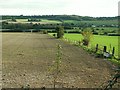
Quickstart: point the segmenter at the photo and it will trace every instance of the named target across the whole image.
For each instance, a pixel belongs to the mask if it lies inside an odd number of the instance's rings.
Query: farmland
[[[110,48],[110,44],[111,46],[116,48],[115,52],[115,56],[118,56],[118,36],[111,36],[97,35],[93,35],[90,42],[90,47],[95,47],[97,43],[98,45],[99,43],[99,45],[102,50],[103,46],[107,46],[108,48],[108,52]],[[79,41],[80,39],[80,42],[83,38],[81,34],[65,34],[65,36],[63,37],[70,39],[72,42],[74,40]]]
[[[110,25],[114,24],[114,25],[118,24],[117,21],[118,20],[111,20],[101,21],[103,20],[95,21],[83,21],[69,20],[63,20],[64,23],[75,23],[76,24],[85,23],[97,25]],[[40,23],[41,21],[41,23],[43,22],[46,23],[44,22],[49,23],[62,23],[60,21],[56,20],[40,19],[42,20],[38,22]],[[17,22],[20,23],[31,23],[27,20],[29,19],[16,19],[16,24]],[[3,21],[7,21],[11,23],[12,23],[14,22],[10,20],[12,19],[7,19]]]
[[[41,21],[33,21],[35,22],[30,21],[27,20],[29,19],[16,19],[16,22],[9,20],[11,19],[5,19],[7,20],[3,20],[8,22],[11,23],[25,23],[23,24],[28,23],[32,23],[30,22],[34,23],[35,24],[39,23],[42,24],[52,24],[61,23],[61,22],[57,20],[53,20],[41,19]]]
[[[69,20],[63,20],[62,22],[58,20],[54,20],[53,18],[53,20],[45,19],[39,19],[42,21],[36,21],[38,22],[33,21],[35,22],[29,21],[27,20],[29,19],[16,19],[16,22],[15,22],[10,19],[6,19],[2,21],[6,21],[10,23],[32,23],[30,22],[34,23],[47,24],[52,24],[63,23],[61,22],[65,23],[69,23],[69,24],[73,23],[77,25],[83,24],[96,25],[96,26],[103,25],[117,25],[118,24],[117,20],[109,20],[101,21],[103,20],[95,21],[83,21]]]
[[[28,86],[31,88],[49,87],[53,87],[53,79],[51,73],[50,75],[48,69],[52,64],[56,57],[56,54],[57,50],[56,45],[59,44],[62,46],[62,56],[61,65],[63,65],[59,68],[61,69],[62,73],[57,81],[58,86],[56,87],[61,87],[60,85],[62,82],[64,87],[69,87],[92,88],[98,87],[103,83],[109,80],[110,77],[113,72],[112,73],[112,68],[111,64],[108,64],[108,62],[102,59],[96,58],[90,55],[82,49],[78,47],[72,45],[62,40],[56,39],[47,34],[31,33],[2,33],[2,47],[3,45],[2,52],[2,64],[3,62],[2,69],[3,69],[2,76],[3,88],[19,88],[23,87]],[[64,35],[67,36],[67,35],[68,34]]]
[[[64,20],[65,23],[73,23],[77,24],[81,23],[84,24],[84,23],[96,25],[96,26],[103,25],[110,25],[114,24],[114,25],[118,24],[117,20],[104,20],[106,21],[100,20],[92,21],[88,21],[84,20],[86,21],[82,21],[70,20]]]
[[[51,67],[55,66],[57,58],[61,59],[60,68],[60,74],[56,80],[56,87],[59,88],[64,87],[71,88],[75,87],[82,88],[98,88],[104,83],[111,79],[111,75],[113,75],[113,68],[116,68],[114,64],[105,58],[99,58],[95,56],[97,54],[90,54],[88,48],[95,51],[95,45],[98,44],[102,52],[103,50],[103,46],[107,46],[107,51],[112,53],[112,48],[115,47],[115,57],[119,56],[118,55],[118,28],[117,17],[90,17],[74,15],[51,15],[25,16],[22,15],[18,16],[3,16],[2,25],[2,48],[2,82],[3,88],[27,88],[25,87],[34,88],[39,88],[44,87],[49,88],[53,88],[54,75],[51,71]],[[83,50],[84,46],[82,44],[78,46],[74,45],[68,42],[82,41],[82,37],[81,33],[88,27],[93,34],[89,46],[84,48],[87,50]],[[67,41],[53,37],[53,33],[55,33],[60,30],[56,28],[63,27],[62,29],[64,34],[64,39],[69,39]],[[57,47],[58,43],[62,47],[61,49],[62,53],[60,58],[58,51]],[[118,61],[117,60],[112,58],[111,60]]]

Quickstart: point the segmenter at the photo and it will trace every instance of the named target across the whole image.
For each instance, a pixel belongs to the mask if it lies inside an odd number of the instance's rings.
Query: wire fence
[[[83,47],[83,49],[85,49],[91,52],[98,54],[100,54],[106,57],[113,57],[118,58],[118,51],[117,50],[119,49],[115,48],[118,46],[113,46],[110,44],[111,45],[106,45],[102,44],[104,45],[99,44],[86,46],[83,45],[82,41],[70,40],[69,38],[65,38],[63,39],[71,44]]]
[[[77,41],[68,39],[69,38],[65,38],[63,39],[71,44],[76,45],[82,47],[82,48],[87,50],[96,54],[101,54],[101,57],[119,57],[116,55],[119,55],[115,53],[116,47],[111,45],[109,47],[105,45],[101,45],[97,44],[94,46],[89,46],[87,47],[83,45],[81,41]],[[120,90],[120,68],[119,68],[112,77],[111,79],[106,82],[105,82],[99,86],[101,87],[99,88],[102,88],[102,90],[113,90],[114,87],[116,89],[114,90],[118,90],[118,87]]]

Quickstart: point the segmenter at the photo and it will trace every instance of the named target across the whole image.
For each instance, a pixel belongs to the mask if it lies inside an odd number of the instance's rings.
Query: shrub
[[[92,37],[92,30],[90,28],[86,28],[82,31],[83,41],[83,45],[88,46],[90,41]]]
[[[83,45],[88,46],[89,45],[89,41],[87,39],[83,39]]]
[[[108,32],[104,32],[104,35],[108,35]]]
[[[16,19],[14,18],[11,19],[13,20],[11,21],[16,22]]]
[[[48,33],[46,29],[45,31],[44,29],[43,34],[47,34]]]
[[[57,34],[53,34],[54,38],[56,35]]]
[[[97,34],[99,33],[94,31],[93,34],[95,35],[99,35]]]

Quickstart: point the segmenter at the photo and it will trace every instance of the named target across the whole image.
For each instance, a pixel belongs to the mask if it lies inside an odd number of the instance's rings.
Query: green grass
[[[118,21],[116,20],[103,20],[105,21],[100,20],[98,21],[83,21],[81,22],[90,24],[99,25],[107,25],[118,24]]]
[[[93,36],[92,36],[89,47],[94,48],[95,48],[96,44],[99,44],[99,48],[102,49],[103,49],[103,46],[107,46],[107,49],[109,52],[110,48],[110,44],[112,48],[111,49],[114,47],[115,47],[115,56],[118,56],[118,36],[105,36],[99,35],[95,35]],[[72,40],[79,41],[80,39],[80,42],[83,38],[81,34],[65,34],[64,37],[70,39],[72,42]]]
[[[80,25],[83,24],[88,23],[86,24],[90,24],[93,25],[91,24],[98,25],[109,25],[116,24],[114,25],[118,24],[118,21],[116,20],[107,20],[101,21],[103,20],[93,21],[84,21],[70,20],[63,20],[64,23],[72,23]],[[38,23],[49,24],[62,23],[61,21],[55,20],[41,19],[41,21],[39,22],[32,22],[34,23]],[[29,19],[17,19],[16,18],[17,22],[22,23],[29,23],[28,20]],[[12,21],[8,21],[12,19],[6,19],[8,22],[12,23]]]
[[[28,22],[28,19],[16,19],[17,22]]]
[[[116,27],[98,27],[94,28],[94,30],[100,33],[108,32],[109,33],[117,33],[118,32],[118,28]]]
[[[97,27],[94,29],[97,29],[102,30],[102,29],[111,31],[112,30],[118,30],[118,28],[116,27]]]
[[[60,21],[54,20],[41,19],[41,21],[37,22],[33,22],[31,21],[29,22],[28,19],[16,19],[16,22],[15,22],[8,20],[9,23],[29,23],[31,22],[35,24],[36,23],[47,24],[51,24],[62,23]]]
[[[84,23],[98,25],[110,25],[114,24],[117,25],[118,23],[118,21],[116,20],[104,20],[92,21],[82,21],[70,20],[64,20],[65,23],[73,23],[77,24]]]
[[[64,20],[64,23],[73,23],[78,24],[82,21],[70,20]]]
[[[107,51],[111,50],[110,49],[110,45],[111,43],[111,47],[115,47],[115,57],[118,58],[118,36],[106,36],[98,35],[94,35],[91,40],[90,45],[90,47],[95,48],[95,45],[98,44],[99,44],[99,48],[102,50],[103,50],[103,46],[107,46]],[[81,40],[80,41],[84,38],[83,37],[81,34],[66,34],[65,32],[64,38],[67,38],[72,41],[74,40],[77,41]],[[117,65],[120,65],[120,61],[119,61],[115,59],[108,59],[108,60]],[[49,33],[49,35],[53,35],[53,33]]]

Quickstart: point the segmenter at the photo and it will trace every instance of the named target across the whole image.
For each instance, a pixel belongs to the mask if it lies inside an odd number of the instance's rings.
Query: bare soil
[[[113,73],[111,65],[108,64],[105,60],[96,58],[89,54],[81,48],[72,45],[62,40],[59,40],[52,37],[46,34],[32,33],[3,33],[2,36],[2,82],[3,88],[18,88],[30,86],[28,87],[33,88],[39,88],[43,87],[52,88],[53,86],[53,76],[49,70],[49,69],[56,57],[57,48],[57,44],[60,44],[62,47],[62,53],[63,51],[62,59],[61,68],[60,68],[62,72],[58,79],[56,83],[58,88],[59,87],[70,87],[91,88],[98,88],[102,83],[106,82],[111,78],[111,74]]]

